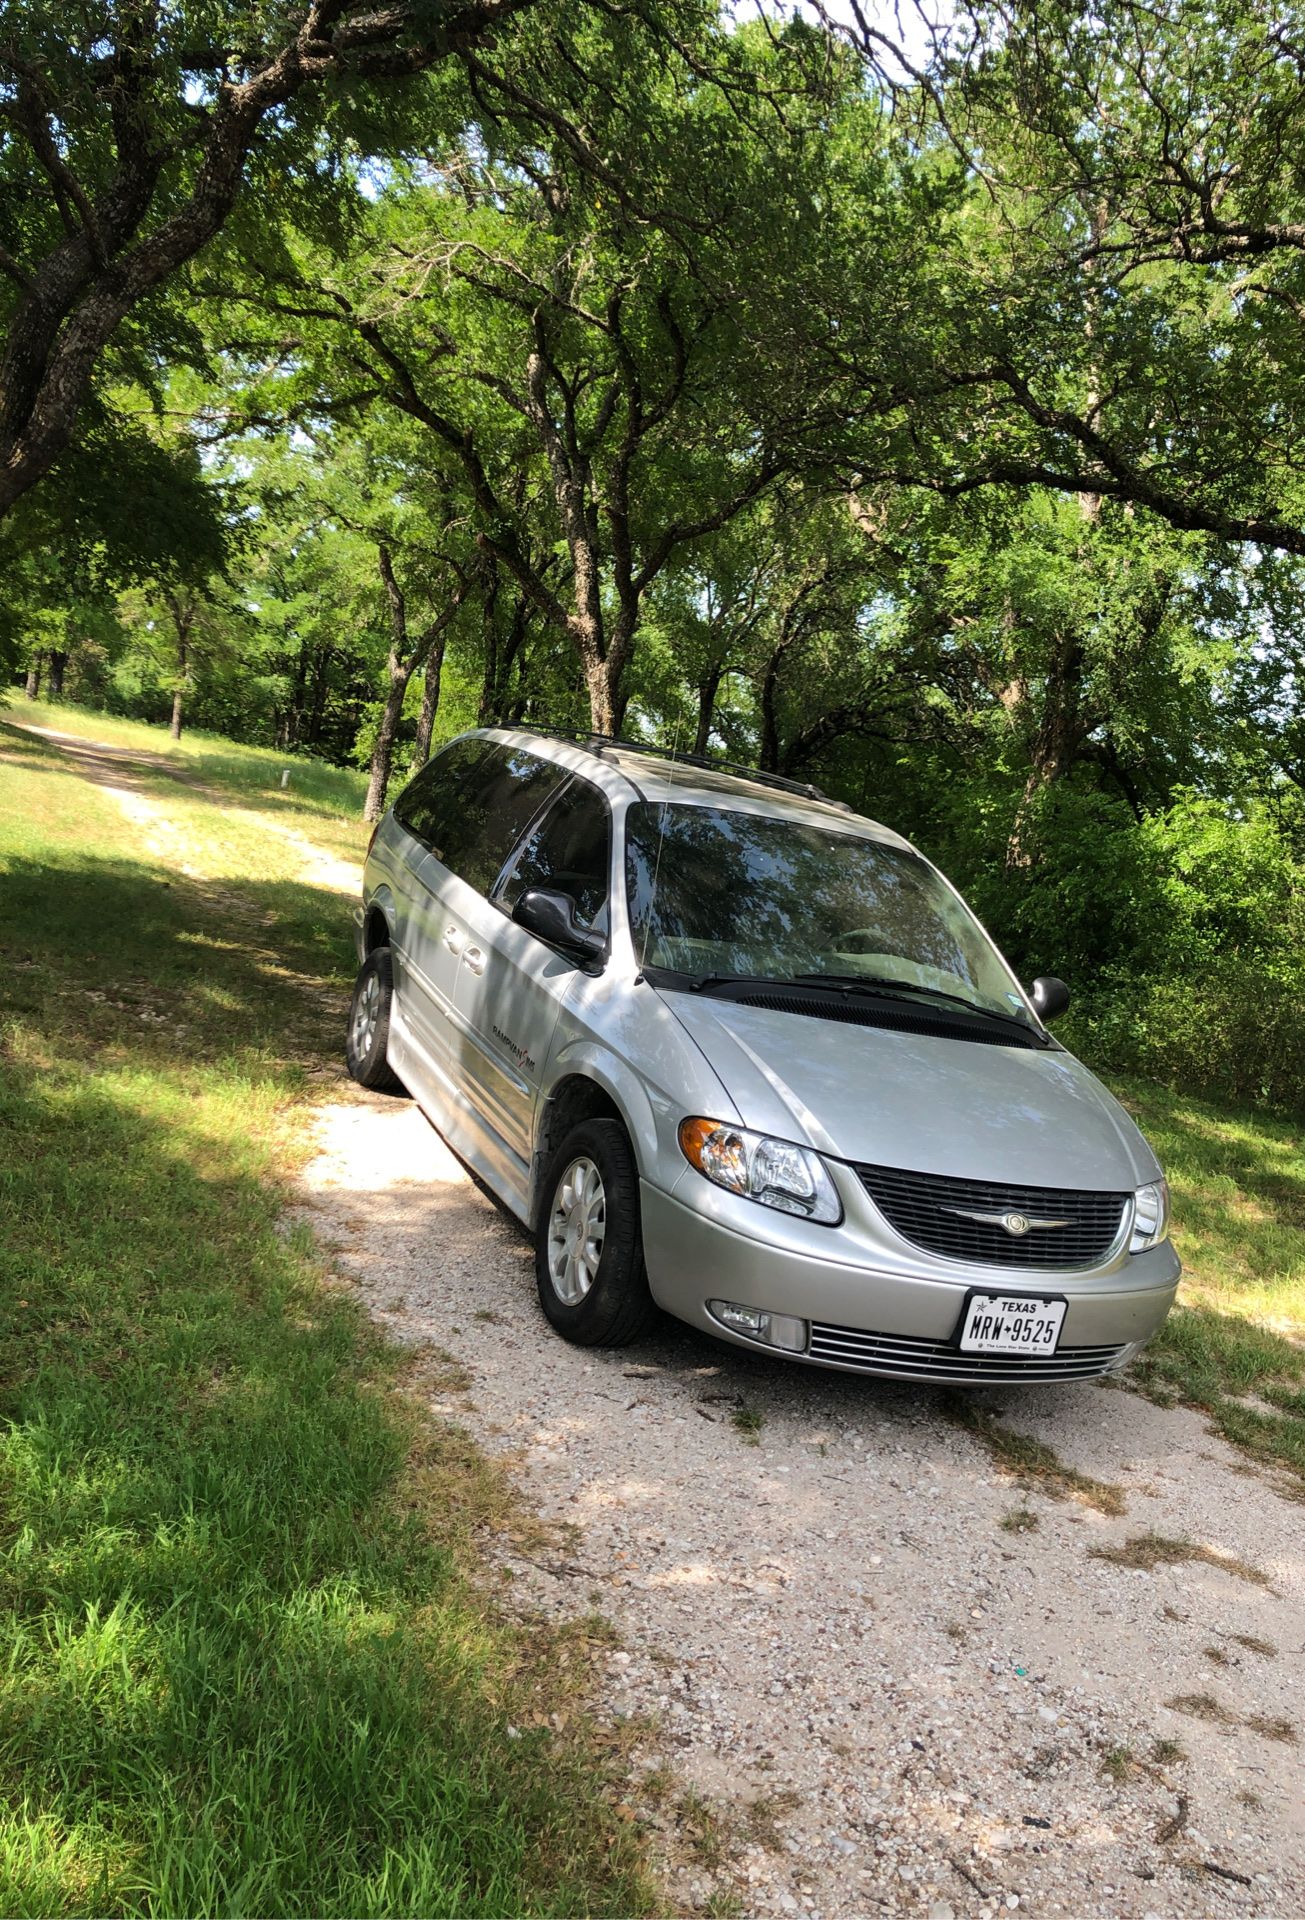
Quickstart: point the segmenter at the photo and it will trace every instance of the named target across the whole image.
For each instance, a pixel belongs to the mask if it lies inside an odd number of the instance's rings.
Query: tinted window
[[[955,995],[1006,1014],[1027,1017],[1013,979],[985,933],[963,903],[925,862],[909,849],[799,821],[701,807],[642,803],[627,814],[627,889],[635,952],[642,962],[681,975],[757,975],[784,981],[821,976],[854,981],[895,983]]]
[[[499,896],[509,911],[522,892],[531,887],[549,888],[567,894],[575,904],[576,920],[583,926],[606,930],[610,867],[611,824],[608,809],[601,796],[586,783],[577,779],[554,803],[515,859]]]
[[[448,868],[483,893],[488,893],[518,838],[547,799],[568,777],[566,770],[526,752],[482,740],[455,741],[427,765],[410,784],[395,807],[396,818]]]

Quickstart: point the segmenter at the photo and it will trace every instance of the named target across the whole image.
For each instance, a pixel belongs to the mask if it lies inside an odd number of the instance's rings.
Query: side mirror
[[[1039,976],[1033,983],[1030,996],[1035,1010],[1043,1023],[1050,1023],[1069,1008],[1071,996],[1069,988],[1064,981],[1054,976]]]
[[[574,901],[563,892],[550,889],[528,888],[520,895],[513,908],[511,917],[514,922],[546,943],[583,962],[597,959],[606,952],[606,937],[593,929],[580,926],[576,921]]]

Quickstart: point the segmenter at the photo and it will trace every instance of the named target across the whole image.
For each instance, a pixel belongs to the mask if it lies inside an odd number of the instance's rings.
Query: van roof
[[[523,727],[485,730],[491,737],[509,740],[583,772],[613,796],[624,786],[627,796],[658,803],[673,800],[679,804],[718,806],[725,800],[742,803],[743,810],[783,818],[802,819],[828,828],[863,833],[909,848],[910,842],[893,830],[825,796],[818,788],[764,773],[717,764],[697,756],[680,756],[628,741]]]

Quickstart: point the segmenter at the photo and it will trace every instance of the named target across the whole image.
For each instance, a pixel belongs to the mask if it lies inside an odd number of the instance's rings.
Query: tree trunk
[[[774,652],[767,663],[762,682],[760,703],[762,724],[759,765],[761,771],[774,772],[778,770],[780,758],[777,712],[778,673],[783,650],[782,646]]]
[[[370,823],[380,819],[384,811],[392,767],[394,746],[407,687],[411,674],[411,668],[398,661],[392,650],[389,660],[389,685],[370,761],[368,788],[364,808],[364,819]]]
[[[48,669],[48,692],[51,699],[62,699],[64,691],[64,675],[69,655],[67,650],[51,649],[49,654]]]
[[[698,703],[698,717],[693,750],[696,756],[706,756],[709,747],[715,704],[721,682],[724,676],[723,664],[714,664],[697,687]]]
[[[392,637],[387,661],[388,687],[370,762],[368,788],[364,806],[364,819],[368,822],[378,821],[383,815],[391,772],[394,745],[407,687],[416,663],[409,655],[405,596],[394,574],[391,554],[385,545],[377,548],[378,569],[388,605]]]
[[[174,685],[170,726],[170,738],[180,740],[182,732],[184,694],[189,684],[190,663],[189,636],[195,617],[195,603],[184,604],[177,596],[168,595],[167,603],[174,622],[177,642],[177,672]]]
[[[1031,763],[1006,850],[1007,869],[1030,866],[1032,856],[1029,838],[1030,819],[1040,793],[1065,778],[1078,760],[1083,743],[1082,697],[1085,656],[1083,644],[1076,634],[1061,639],[1055,648],[1044,693],[1042,714],[1031,751]]]
[[[444,644],[442,636],[432,646],[426,661],[422,702],[418,720],[413,760],[414,771],[424,766],[429,757],[432,731],[440,700]]]
[[[520,689],[522,651],[529,629],[529,606],[523,594],[518,594],[514,600],[510,626],[501,644],[495,634],[492,640],[493,677],[489,671],[489,651],[479,714],[479,725],[518,724],[524,714],[524,698]],[[514,670],[517,676],[518,688],[514,695],[510,691]]]
[[[316,745],[320,742],[328,683],[328,670],[334,650],[329,644],[318,648],[314,662],[313,700],[307,728],[307,744]]]
[[[615,710],[608,673],[608,663],[601,659],[595,659],[586,668],[586,684],[589,698],[592,730],[597,734],[612,735],[616,730]]]
[[[623,684],[625,669],[632,652],[638,603],[633,607],[623,607],[613,618],[605,633],[600,625],[590,636],[588,645],[582,645],[581,654],[585,663],[593,729],[597,733],[619,737],[629,699]]]
[[[301,636],[289,702],[283,718],[279,745],[287,750],[297,746],[303,733],[304,703],[307,682],[308,660],[308,648],[306,642]]]
[[[483,648],[483,668],[481,692],[478,710],[478,724],[482,726],[498,724],[501,711],[500,666],[497,627],[497,607],[499,595],[498,569],[492,566],[487,589],[481,599],[481,621]]]
[[[45,657],[44,652],[38,651],[33,657],[27,671],[25,686],[25,697],[33,702],[39,698]]]

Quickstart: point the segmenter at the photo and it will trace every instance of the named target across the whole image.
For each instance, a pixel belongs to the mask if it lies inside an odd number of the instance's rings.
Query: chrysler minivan
[[[1152,1151],[1119,1103],[1047,1029],[1069,994],[1050,977],[1024,989],[956,890],[906,839],[803,786],[599,738],[484,729],[453,740],[415,776],[374,833],[355,922],[360,963],[346,1036],[349,1071],[366,1087],[406,1087],[458,1155],[533,1234],[540,1305],[557,1332],[578,1344],[622,1344],[647,1329],[658,1307],[720,1338],[811,1364],[925,1381],[1073,1381],[1120,1369],[1166,1319],[1180,1270],[1168,1233],[1168,1190]]]

